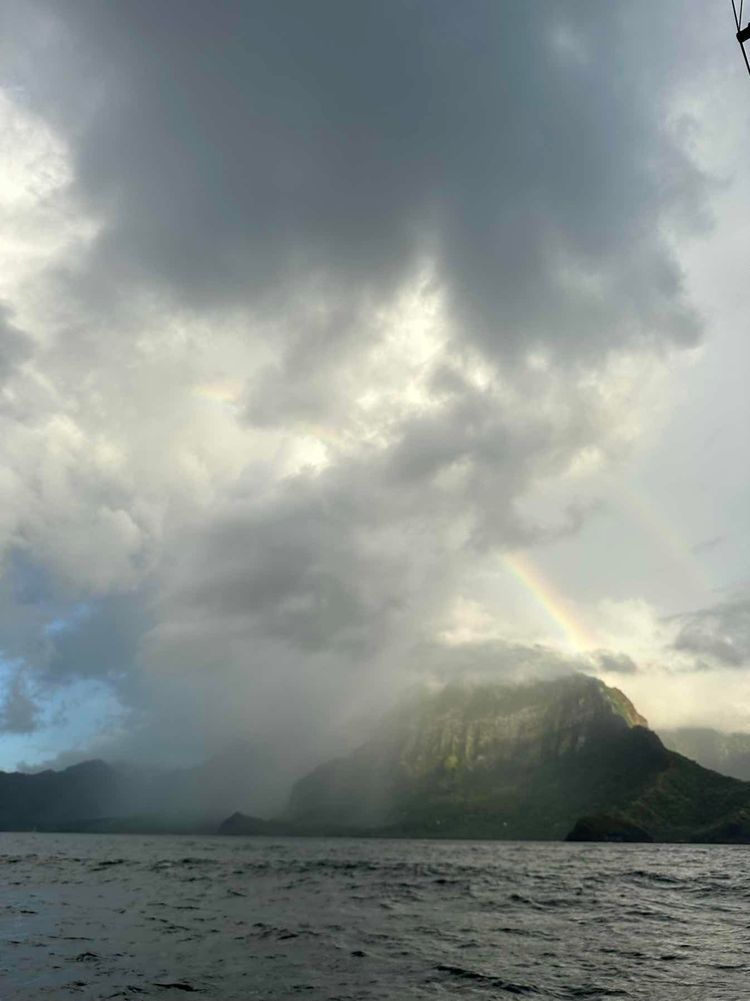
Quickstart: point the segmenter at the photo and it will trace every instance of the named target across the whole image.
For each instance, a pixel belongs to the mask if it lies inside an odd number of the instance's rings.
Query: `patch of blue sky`
[[[0,734],[0,769],[7,771],[23,767],[35,767],[54,760],[60,754],[77,756],[80,751],[79,760],[97,756],[97,752],[88,750],[89,746],[103,737],[116,732],[124,721],[126,712],[107,684],[91,679],[80,679],[55,692],[50,692],[43,703],[38,729],[28,734]],[[4,672],[7,662],[1,662],[0,672]]]
[[[63,614],[58,615],[54,618],[47,622],[43,628],[46,635],[53,636],[76,629],[80,624],[92,614],[93,607],[90,602],[79,602]]]
[[[22,666],[22,660],[15,658],[4,657],[0,652],[0,682],[5,682],[9,680],[11,675]]]

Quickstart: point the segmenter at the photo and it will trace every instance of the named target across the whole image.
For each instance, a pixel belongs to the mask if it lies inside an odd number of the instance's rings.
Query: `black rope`
[[[749,75],[750,75],[750,63],[742,41],[740,40],[739,36],[741,29],[741,19],[744,0],[740,0],[740,12],[738,16],[735,0],[731,0],[733,12],[737,30],[738,42],[740,46],[745,64]]]

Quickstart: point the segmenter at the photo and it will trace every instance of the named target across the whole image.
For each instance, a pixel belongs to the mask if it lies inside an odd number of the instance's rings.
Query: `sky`
[[[583,669],[621,687],[655,727],[695,724],[750,731],[750,478],[746,275],[750,226],[750,89],[728,7],[696,0],[593,2],[270,0],[5,1],[0,18],[0,766],[9,769],[99,756],[174,764],[200,760],[240,737],[270,750],[292,773],[358,737],[388,702],[413,685],[470,676],[515,680]]]

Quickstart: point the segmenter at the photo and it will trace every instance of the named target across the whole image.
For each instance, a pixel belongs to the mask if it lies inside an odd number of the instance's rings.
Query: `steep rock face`
[[[593,678],[579,675],[548,683],[513,687],[495,685],[451,686],[403,710],[390,728],[389,739],[400,741],[399,766],[412,777],[428,774],[440,767],[450,770],[487,770],[506,764],[533,766],[584,749],[592,740],[637,725],[648,725],[622,693]]]
[[[412,701],[389,716],[375,737],[353,754],[321,766],[294,786],[288,813],[288,820],[311,829],[346,825],[364,828],[383,827],[397,833],[516,837],[562,837],[581,813],[598,811],[627,789],[635,789],[643,775],[667,766],[665,750],[624,695],[594,678],[578,675],[554,681],[520,686],[488,685],[450,686]]]

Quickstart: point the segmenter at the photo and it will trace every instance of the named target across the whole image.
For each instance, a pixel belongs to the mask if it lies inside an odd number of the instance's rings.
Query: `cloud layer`
[[[0,540],[6,576],[0,611],[9,676],[5,729],[33,725],[29,692],[42,704],[77,679],[103,682],[121,699],[131,730],[111,737],[125,752],[201,754],[233,733],[287,745],[292,732],[301,761],[344,721],[420,671],[419,657],[445,630],[468,575],[509,549],[532,547],[578,530],[594,503],[585,475],[628,454],[648,421],[654,395],[677,355],[697,343],[702,325],[686,294],[674,239],[706,227],[709,185],[675,119],[679,96],[698,38],[675,5],[441,3],[254,2],[79,3],[7,5],[0,113],[14,136],[3,150],[0,204],[8,269],[0,285]],[[634,664],[614,649],[598,660],[601,671],[633,673]],[[546,489],[558,499],[541,517],[529,499]]]

